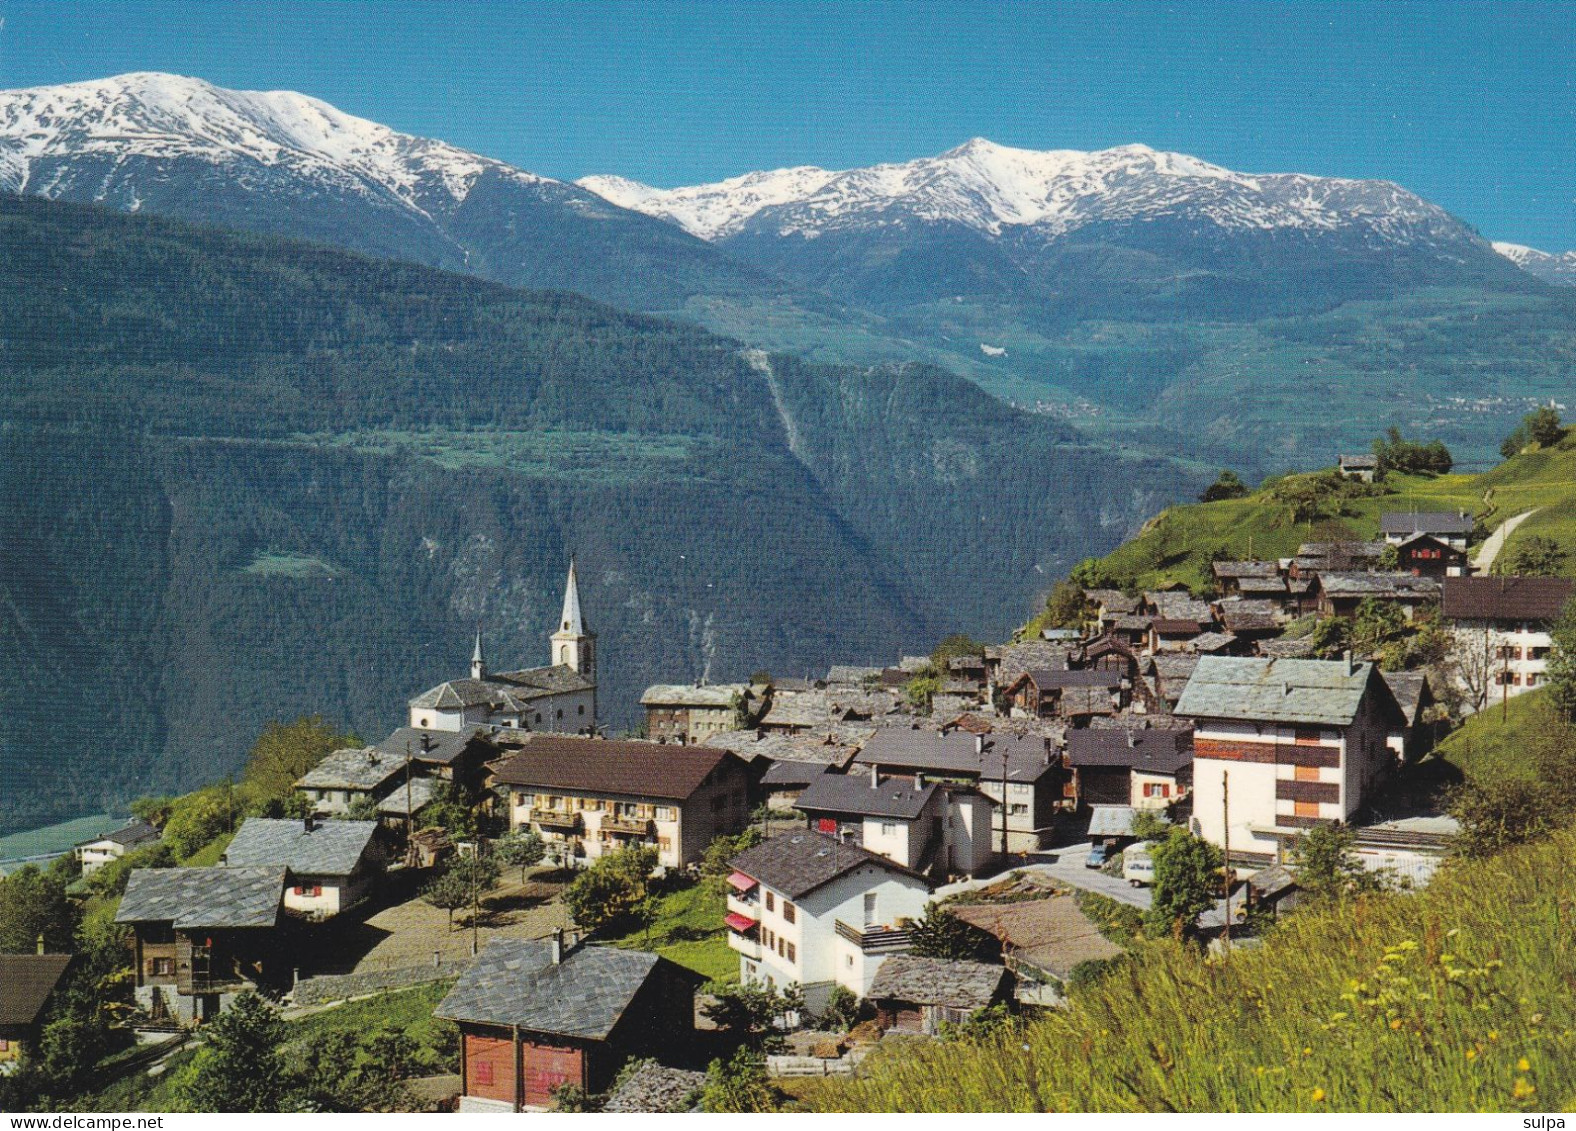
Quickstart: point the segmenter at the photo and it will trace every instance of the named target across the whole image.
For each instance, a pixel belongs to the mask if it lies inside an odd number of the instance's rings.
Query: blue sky
[[[298,89],[402,130],[434,136],[558,178],[605,171],[670,186],[794,163],[846,167],[937,153],[976,135],[1033,148],[1092,148],[1134,142],[1187,152],[1233,168],[1393,179],[1441,204],[1493,237],[1560,251],[1576,245],[1576,4],[1165,4],[601,3],[590,0],[556,3],[131,3],[0,0],[0,87],[39,85],[138,70],[175,71],[236,88]]]

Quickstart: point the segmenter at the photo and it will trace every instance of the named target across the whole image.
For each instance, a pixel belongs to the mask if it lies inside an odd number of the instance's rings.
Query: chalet
[[[947,668],[950,679],[969,683],[977,689],[984,687],[987,682],[986,664],[983,653],[949,657]]]
[[[1099,928],[1078,906],[1076,899],[1068,893],[1008,903],[987,903],[956,905],[950,908],[959,919],[992,935],[1000,942],[1006,968],[1020,975],[1020,996],[1027,983],[1039,984],[1049,978],[1065,983],[1083,962],[1110,960],[1124,952],[1102,935]]]
[[[1204,656],[1188,683],[1174,713],[1193,721],[1193,831],[1220,846],[1228,842],[1234,857],[1272,863],[1287,843],[1315,824],[1351,820],[1395,767],[1388,737],[1405,726],[1400,708],[1374,663]]]
[[[287,871],[282,867],[199,867],[132,870],[114,921],[132,926],[136,1003],[154,1020],[189,1024],[214,1017],[238,993],[264,986],[287,987],[290,979],[289,956],[280,954],[275,936]]]
[[[1418,535],[1429,535],[1459,551],[1465,551],[1477,521],[1464,510],[1435,512],[1383,512],[1380,519],[1381,536],[1387,544],[1399,547]]]
[[[1016,713],[1039,718],[1054,718],[1063,716],[1062,703],[1065,692],[1076,689],[1091,689],[1103,696],[1114,711],[1126,703],[1123,673],[1101,668],[1083,670],[1031,669],[1022,673],[1004,692]]]
[[[1274,602],[1253,598],[1222,600],[1217,606],[1217,616],[1225,632],[1249,644],[1277,636],[1281,630],[1281,620]]]
[[[479,725],[469,725],[457,731],[426,730],[410,727],[399,727],[375,747],[384,758],[403,766],[407,756],[411,761],[412,777],[427,777],[451,783],[472,796],[481,791],[485,774],[484,765],[498,755],[498,748],[489,738],[490,728]]]
[[[854,758],[853,765],[867,772],[872,765],[887,775],[922,773],[928,778],[975,786],[998,807],[992,825],[999,830],[1005,820],[1007,845],[996,844],[999,851],[1021,852],[1038,850],[1063,793],[1064,771],[1044,735],[1002,733],[974,734],[962,729],[933,730],[894,726],[878,729]]]
[[[900,694],[889,690],[829,687],[823,690],[787,693],[775,688],[768,709],[755,726],[762,732],[786,734],[825,733],[829,727],[870,721],[892,713],[898,705]]]
[[[596,725],[596,635],[587,628],[580,604],[575,564],[570,564],[559,627],[550,635],[550,665],[542,667],[497,673],[490,672],[483,654],[481,634],[477,633],[469,678],[449,680],[409,700],[409,726],[418,729],[459,731],[476,724],[559,733],[592,733]]]
[[[1213,624],[1213,613],[1207,602],[1193,598],[1186,589],[1169,589],[1144,592],[1139,612],[1158,620],[1173,621],[1191,621],[1200,625],[1200,630]]]
[[[1397,545],[1397,569],[1410,574],[1438,579],[1448,576],[1465,576],[1471,572],[1466,551],[1434,535],[1419,533],[1409,537]]]
[[[1347,478],[1370,483],[1376,479],[1379,471],[1378,457],[1371,454],[1341,454],[1338,458],[1337,470],[1340,475]]]
[[[964,1024],[977,1013],[992,1006],[1012,1002],[1013,976],[1004,966],[900,954],[887,958],[873,979],[868,997],[876,1012],[876,1021],[882,1030],[937,1036],[942,1032],[942,1026]]]
[[[365,809],[385,797],[406,779],[407,767],[404,755],[393,756],[377,746],[337,749],[295,782],[295,789],[314,813],[325,816],[342,816],[356,809]]]
[[[490,765],[494,787],[507,801],[511,830],[532,830],[571,859],[593,859],[634,843],[657,847],[659,866],[676,867],[698,860],[715,836],[737,833],[749,823],[752,776],[744,761],[730,751],[703,746],[680,746],[636,741],[617,741],[536,734],[521,747]]]
[[[694,1033],[694,993],[702,978],[652,953],[599,946],[567,946],[560,932],[547,940],[499,939],[490,942],[433,1012],[435,1016],[455,1022],[460,1029],[461,1112],[493,1113],[549,1110],[557,1103],[556,1090],[569,1084],[589,1094],[605,1091],[628,1060],[682,1052]]]
[[[1129,679],[1138,676],[1140,664],[1137,651],[1127,642],[1111,634],[1102,635],[1081,644],[1070,658],[1070,666],[1083,670],[1097,670],[1113,672]]]
[[[1065,643],[1040,640],[1031,640],[997,646],[986,650],[985,659],[989,684],[993,697],[996,691],[1010,687],[1028,670],[1052,670],[1068,668],[1069,647]]]
[[[1242,654],[1249,650],[1246,642],[1228,632],[1212,632],[1201,633],[1186,642],[1183,650],[1200,655]]]
[[[1377,570],[1386,548],[1383,542],[1338,541],[1302,544],[1294,557],[1287,562],[1288,591],[1294,596],[1298,596],[1296,582],[1305,582],[1325,572],[1356,572]]]
[[[1511,696],[1539,686],[1546,679],[1547,660],[1553,645],[1550,630],[1576,586],[1569,578],[1501,577],[1446,577],[1442,583],[1442,616],[1449,624],[1462,653],[1473,658],[1466,665],[1481,684],[1492,683],[1498,695]]]
[[[747,763],[757,784],[757,791],[751,803],[763,801],[773,808],[791,808],[799,793],[814,777],[829,769],[840,770],[847,765],[861,743],[875,731],[872,724],[828,724],[820,730],[788,733],[759,730],[726,731],[710,736],[707,746],[732,751]]]
[[[1390,736],[1390,746],[1398,761],[1404,763],[1416,762],[1433,747],[1437,725],[1430,721],[1429,710],[1436,703],[1427,672],[1382,672],[1384,679],[1401,710],[1403,721],[1403,728]]]
[[[1116,589],[1097,588],[1084,590],[1084,597],[1087,602],[1095,607],[1099,618],[1103,621],[1119,616],[1135,613],[1138,609],[1139,599]]]
[[[874,765],[867,773],[821,775],[805,788],[795,806],[806,815],[809,828],[862,847],[918,872],[935,871],[944,875],[976,874],[994,858],[991,824],[993,803],[971,787],[943,785],[918,772],[912,777],[885,778]]]
[[[442,783],[436,778],[420,777],[398,785],[377,805],[376,814],[378,821],[396,843],[406,835],[422,828],[423,811],[438,799],[438,789]]]
[[[745,984],[762,982],[778,988],[799,984],[811,1012],[823,1009],[833,987],[839,984],[866,998],[873,978],[888,955],[906,952],[911,944],[909,923],[922,917],[930,898],[930,885],[922,876],[880,855],[813,831],[782,834],[746,850],[730,862],[726,919],[729,945],[740,953],[740,977]]]
[[[38,953],[34,954],[0,954],[0,1075],[12,1071],[23,1055],[37,1049],[45,1014],[58,986],[72,963],[73,955]]]
[[[1192,738],[1191,730],[1123,728],[1068,731],[1066,754],[1068,766],[1073,770],[1078,805],[1126,805],[1136,808],[1163,809],[1186,796],[1191,782]]]
[[[1332,572],[1320,572],[1317,581],[1318,611],[1321,616],[1337,616],[1349,619],[1355,617],[1359,607],[1364,601],[1373,600],[1397,605],[1409,621],[1420,607],[1437,603],[1440,595],[1440,583],[1431,577],[1395,572]]]
[[[1191,620],[1157,618],[1151,622],[1145,649],[1152,654],[1169,651],[1174,652],[1194,650],[1189,647],[1190,642],[1205,632],[1204,626],[1199,621]]]
[[[765,802],[769,808],[784,810],[794,808],[807,787],[819,778],[830,773],[832,768],[827,763],[783,760],[771,762],[761,776],[760,784],[765,794]]]
[[[129,852],[157,843],[161,837],[159,831],[145,821],[138,819],[128,823],[121,828],[97,838],[79,843],[72,850],[81,867],[81,875],[89,876],[107,864],[122,857]]]
[[[759,712],[759,697],[749,684],[697,684],[653,685],[642,694],[641,704],[646,710],[647,737],[654,741],[698,745],[717,733],[737,729]]]
[[[1242,594],[1242,582],[1268,582],[1279,586],[1280,591],[1284,593],[1284,583],[1278,561],[1245,560],[1241,561],[1217,561],[1211,564],[1211,572],[1221,596],[1230,596]]]
[[[224,853],[224,862],[231,867],[251,869],[283,867],[287,872],[283,902],[285,911],[316,920],[328,919],[361,903],[370,895],[383,869],[383,854],[375,839],[379,826],[377,821],[318,820],[310,815],[303,820],[247,817]]]
[[[1153,656],[1146,663],[1146,675],[1153,683],[1156,699],[1167,708],[1173,708],[1192,673],[1196,668],[1199,661],[1197,654],[1176,654],[1166,653]]]

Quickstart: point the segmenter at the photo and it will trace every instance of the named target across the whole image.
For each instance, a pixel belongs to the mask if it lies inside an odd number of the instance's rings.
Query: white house
[[[596,635],[587,629],[580,605],[575,564],[570,564],[559,627],[550,635],[550,664],[543,667],[496,673],[490,672],[483,654],[481,635],[477,633],[469,678],[446,681],[409,700],[409,726],[421,730],[459,731],[476,724],[569,734],[593,734],[596,726]]]
[[[973,874],[985,868],[994,857],[991,820],[995,807],[989,798],[970,786],[939,783],[918,772],[911,777],[885,777],[872,765],[867,771],[848,774],[825,773],[813,778],[797,799],[794,807],[805,813],[810,828],[866,849],[916,871],[942,875]]]
[[[749,849],[732,860],[726,916],[729,944],[740,953],[740,977],[746,983],[763,982],[778,988],[799,984],[811,1012],[823,1009],[833,987],[839,984],[864,998],[885,957],[910,949],[909,923],[923,917],[932,889],[922,876],[886,858],[820,833],[806,831],[783,834]]]
[[[1576,588],[1571,579],[1509,576],[1505,577],[1446,577],[1442,583],[1441,614],[1451,627],[1459,669],[1465,674],[1470,696],[1484,696],[1488,701],[1513,696],[1540,686],[1546,677],[1547,659],[1553,647],[1550,629]]]
[[[1396,765],[1388,739],[1406,726],[1402,711],[1374,663],[1296,659],[1203,657],[1177,703],[1175,715],[1193,720],[1193,829],[1199,836],[1229,849],[1234,860],[1275,862],[1288,843],[1316,824],[1351,820]]]
[[[368,897],[384,863],[374,838],[379,824],[375,821],[269,819],[252,817],[243,822],[224,854],[225,865],[234,868],[284,867],[287,871],[283,895],[283,909],[311,919],[326,919],[350,909]]]
[[[131,821],[121,828],[98,838],[80,843],[74,847],[74,853],[81,866],[82,875],[88,876],[112,861],[119,859],[127,853],[157,842],[160,838],[159,832],[145,821],[139,819]]]

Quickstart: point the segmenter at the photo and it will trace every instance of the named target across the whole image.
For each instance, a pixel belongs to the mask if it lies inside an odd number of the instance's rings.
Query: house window
[[[835,819],[829,818],[820,818],[817,822],[817,828],[819,832],[826,834],[836,834],[838,830],[838,823]]]
[[[164,957],[157,957],[150,960],[150,973],[154,976],[168,976],[174,974],[174,963],[172,958]]]
[[[782,907],[782,914],[785,921],[790,924],[796,922],[796,909],[794,904],[785,900]]]
[[[1147,798],[1162,798],[1169,797],[1170,792],[1169,785],[1158,783],[1145,783],[1143,795]]]
[[[10,1052],[10,1041],[6,1039],[0,1038],[0,1052]]]
[[[582,703],[578,708],[578,714],[582,716],[585,714],[585,708]]]
[[[673,807],[667,806],[658,806],[655,811],[655,816],[658,821],[672,821],[676,819],[676,815]]]
[[[429,725],[429,720],[426,718],[421,718],[419,722],[420,727],[423,729],[427,729]]]
[[[1535,686],[1539,683],[1540,677],[1537,673],[1528,673],[1526,677],[1526,686],[1530,687]]]
[[[790,942],[786,944],[786,954],[787,960],[791,963],[796,963],[796,948],[794,944]]]
[[[1023,816],[1028,814],[1028,805],[1021,803],[1014,803],[1009,806],[1009,814],[1013,816]]]
[[[851,968],[854,964],[853,956],[850,952],[845,955],[845,967]]]
[[[786,957],[787,949],[787,944],[785,939],[778,937],[777,942],[777,951],[780,957]]]
[[[494,1067],[490,1062],[478,1061],[472,1065],[474,1081],[476,1084],[490,1086],[494,1084]]]
[[[773,911],[775,908],[774,894],[768,890],[765,894],[765,907],[767,911]]]
[[[898,831],[898,827],[896,823],[887,822],[883,822],[881,826],[881,832],[883,836],[896,836]]]

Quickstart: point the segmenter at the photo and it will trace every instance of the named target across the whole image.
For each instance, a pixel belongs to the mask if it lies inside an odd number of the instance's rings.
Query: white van
[[[1122,877],[1135,887],[1150,886],[1154,883],[1154,865],[1149,853],[1149,843],[1138,843],[1130,846],[1123,851]]]

